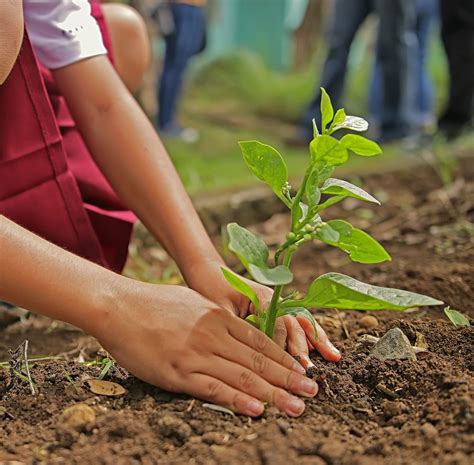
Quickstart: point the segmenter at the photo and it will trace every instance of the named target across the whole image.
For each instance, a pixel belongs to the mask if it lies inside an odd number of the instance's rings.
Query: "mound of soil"
[[[108,397],[92,394],[85,381],[89,377],[97,377],[103,367],[78,363],[78,356],[90,360],[100,355],[100,349],[94,340],[71,327],[35,317],[2,330],[0,344],[0,360],[8,360],[8,351],[28,338],[31,354],[61,354],[60,358],[36,362],[30,371],[39,393],[33,396],[28,383],[20,379],[12,385],[8,370],[0,371],[0,463],[97,464],[228,464],[375,465],[430,464],[469,465],[474,462],[473,359],[474,332],[472,328],[455,328],[444,316],[441,308],[396,312],[370,312],[376,319],[368,322],[360,312],[318,311],[318,319],[343,353],[343,360],[337,365],[326,362],[314,352],[316,368],[311,374],[319,383],[320,391],[316,398],[308,401],[304,416],[292,420],[269,406],[262,418],[254,420],[211,409],[200,401],[162,391],[140,382],[118,367],[112,367],[105,379],[119,383],[129,391],[122,397]],[[474,164],[468,158],[461,166],[463,177],[450,187],[443,189],[436,175],[428,169],[372,176],[366,180],[367,189],[382,199],[385,207],[369,207],[347,200],[332,213],[370,231],[382,241],[393,257],[393,262],[369,266],[350,263],[340,251],[314,245],[307,246],[296,259],[296,287],[303,290],[316,275],[331,270],[348,274],[373,284],[403,288],[431,295],[472,316],[474,312],[472,293],[474,285]],[[395,326],[400,328],[413,344],[425,344],[428,351],[417,354],[417,361],[402,360],[380,361],[369,354],[373,344],[364,335],[380,336]],[[287,215],[276,215],[266,222],[253,227],[275,244],[284,234]],[[78,421],[71,426],[64,409],[81,403]],[[149,251],[140,250],[141,260],[147,259]],[[163,259],[163,270],[169,265]]]

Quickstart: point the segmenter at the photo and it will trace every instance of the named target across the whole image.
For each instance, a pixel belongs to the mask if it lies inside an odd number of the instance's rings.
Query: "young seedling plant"
[[[321,275],[312,282],[303,298],[296,298],[297,293],[284,294],[284,287],[294,281],[290,267],[292,258],[297,249],[307,242],[317,240],[339,249],[348,254],[352,261],[370,264],[388,261],[391,257],[381,244],[368,234],[342,219],[324,221],[321,215],[328,208],[349,197],[381,205],[377,199],[357,186],[342,180],[331,177],[336,167],[347,163],[350,152],[359,156],[370,157],[382,154],[378,144],[358,134],[348,133],[337,139],[332,135],[340,130],[362,132],[368,130],[368,123],[362,118],[346,115],[343,108],[334,112],[330,97],[322,88],[321,112],[322,120],[320,131],[313,120],[314,139],[309,144],[309,164],[300,187],[293,189],[288,182],[288,171],[284,159],[275,148],[254,140],[239,142],[245,162],[257,178],[269,185],[275,194],[291,212],[291,228],[284,241],[276,250],[272,265],[269,264],[269,250],[262,239],[234,222],[227,226],[230,250],[237,256],[253,279],[260,283],[275,288],[269,307],[264,310],[255,292],[245,281],[227,269],[222,268],[225,278],[238,291],[251,300],[257,312],[248,316],[247,321],[266,333],[269,337],[273,337],[276,319],[287,314],[305,316],[315,326],[314,318],[308,308],[319,308],[365,310],[379,310],[383,309],[402,310],[419,306],[439,305],[443,302],[430,297],[407,291],[370,285],[343,274],[332,272]]]

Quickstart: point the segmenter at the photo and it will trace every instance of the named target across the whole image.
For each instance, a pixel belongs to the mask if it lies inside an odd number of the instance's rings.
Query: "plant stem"
[[[265,333],[268,337],[273,338],[276,321],[278,310],[278,306],[279,302],[284,286],[285,285],[280,285],[275,287],[273,295],[269,306],[267,310],[267,317],[265,323]],[[289,267],[291,260],[293,252],[288,250],[285,253],[283,265]]]

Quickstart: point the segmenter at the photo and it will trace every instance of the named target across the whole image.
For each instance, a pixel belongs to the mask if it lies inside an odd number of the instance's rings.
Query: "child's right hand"
[[[305,377],[303,368],[288,354],[261,332],[228,311],[220,308],[194,291],[178,286],[160,286],[145,284],[123,278],[125,285],[121,287],[121,298],[117,300],[117,308],[108,310],[93,331],[102,344],[122,366],[141,379],[169,391],[186,393],[214,403],[226,406],[237,412],[252,416],[261,415],[264,409],[263,402],[268,402],[291,416],[302,415],[305,403],[287,392],[312,398],[317,392],[317,384]]]

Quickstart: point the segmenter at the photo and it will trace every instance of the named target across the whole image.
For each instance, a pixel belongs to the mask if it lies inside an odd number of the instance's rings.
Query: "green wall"
[[[260,55],[268,65],[274,69],[284,69],[290,64],[291,50],[291,28],[289,24],[298,12],[304,11],[307,0],[211,0],[211,13],[209,25],[209,45],[206,54],[209,59],[226,52],[243,48],[248,49]]]

